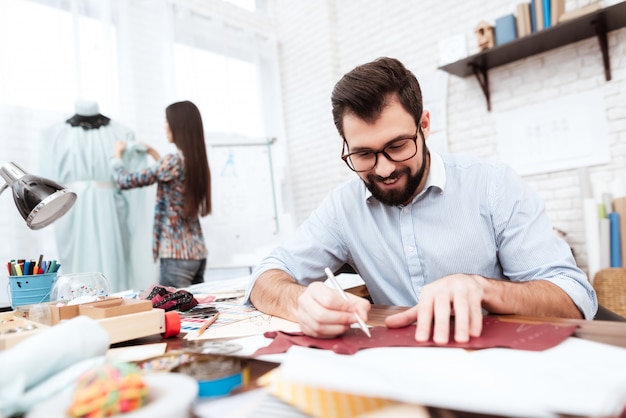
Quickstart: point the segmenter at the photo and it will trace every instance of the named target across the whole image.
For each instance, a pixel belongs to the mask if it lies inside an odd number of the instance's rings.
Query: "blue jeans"
[[[206,259],[198,260],[189,260],[165,258],[160,258],[160,285],[181,288],[187,287],[193,284],[196,284],[204,282],[204,273],[206,265]]]

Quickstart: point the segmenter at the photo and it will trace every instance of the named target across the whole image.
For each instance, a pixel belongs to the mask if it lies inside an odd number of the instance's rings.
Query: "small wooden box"
[[[118,316],[99,319],[98,322],[109,334],[111,344],[129,340],[159,334],[166,333],[165,313],[164,309],[152,308],[150,303],[150,310]]]
[[[0,351],[11,347],[23,340],[48,328],[48,326],[31,321],[21,316],[15,314],[15,312],[4,312],[0,314]],[[6,332],[19,327],[21,328],[32,327],[32,329],[24,330],[20,332],[10,333]]]
[[[78,305],[68,305],[64,302],[49,302],[38,305],[47,305],[50,309],[50,325],[55,325],[64,320],[73,318],[79,315],[79,309]],[[16,307],[13,313],[13,315],[29,319],[29,309],[37,304],[31,305],[24,305]]]
[[[78,305],[78,311],[79,315],[84,315],[96,319],[100,319],[107,318],[152,310],[153,306],[151,300],[116,298],[83,304]]]
[[[79,305],[63,305],[56,302],[51,302],[50,304],[52,325],[55,325],[64,320],[73,318],[79,315]]]
[[[166,332],[165,311],[161,309],[153,309],[150,303],[150,310],[99,319],[98,322],[109,334],[111,344],[129,340],[158,334],[162,334]],[[36,328],[32,330],[14,333],[15,334],[4,334],[0,335],[0,351],[7,349],[15,345],[21,341],[29,337],[45,330],[48,326],[32,322],[23,317],[16,315],[16,312],[0,313],[0,331],[6,331],[7,329],[30,324],[34,324]]]

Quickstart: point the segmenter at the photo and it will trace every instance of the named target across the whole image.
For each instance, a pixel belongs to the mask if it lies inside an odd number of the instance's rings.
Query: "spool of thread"
[[[215,397],[228,395],[234,390],[247,384],[249,380],[249,369],[246,359],[234,356],[219,354],[207,354],[184,350],[169,352],[163,355],[137,362],[138,366],[145,372],[152,372],[161,371],[179,373],[192,377],[198,382],[198,397]]]
[[[249,379],[249,372],[246,360],[238,357],[214,354],[203,354],[195,357],[192,362],[186,362],[173,368],[172,372],[182,373],[192,377],[198,381],[199,397],[215,397],[228,395],[234,390],[247,384]]]

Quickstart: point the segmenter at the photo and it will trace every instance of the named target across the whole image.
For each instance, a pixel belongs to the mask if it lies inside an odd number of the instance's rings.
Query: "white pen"
[[[348,301],[348,298],[341,287],[332,271],[328,267],[327,266],[324,271],[332,284],[340,294],[344,300]],[[371,334],[368,327],[358,314],[355,312],[354,314],[360,328],[369,338],[371,338]]]

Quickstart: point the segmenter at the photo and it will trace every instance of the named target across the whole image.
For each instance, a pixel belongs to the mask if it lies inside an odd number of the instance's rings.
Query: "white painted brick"
[[[321,94],[329,97],[332,86],[344,72],[384,53],[395,54],[410,68],[422,71],[435,70],[438,60],[436,46],[438,39],[465,32],[469,53],[475,53],[476,40],[472,31],[480,20],[494,22],[496,18],[512,11],[515,4],[510,2],[472,0],[465,2],[430,0],[417,2],[393,1],[370,1],[365,8],[362,2],[331,0],[316,2],[315,11],[302,1],[276,0],[277,20],[281,30],[279,38],[283,46],[294,45],[303,37],[304,18],[317,24],[315,35],[323,38],[319,17],[326,8],[335,10],[329,17],[334,34],[329,36],[333,51],[329,53],[330,46],[323,43],[308,43],[306,49],[319,48],[316,52],[321,60],[329,59],[335,69],[312,74],[306,70],[307,64],[303,58],[281,54],[283,75],[302,85],[309,86],[324,77],[326,89]],[[620,29],[609,34],[613,81],[606,83],[597,39],[591,38],[491,70],[489,74],[493,112],[489,114],[480,88],[473,76],[462,79],[450,75],[448,90],[448,150],[489,157],[497,157],[497,135],[495,131],[493,113],[597,88],[605,89],[608,125],[614,163],[589,169],[595,175],[602,173],[606,182],[615,178],[626,154],[626,120],[623,98],[626,94],[626,29]],[[577,171],[571,170],[557,175],[539,175],[526,177],[531,186],[541,187],[552,220],[568,233],[568,239],[574,246],[583,267],[586,260]],[[302,219],[324,192],[310,187],[316,186],[328,190],[328,183],[323,181],[314,183],[298,176],[316,178],[317,171],[330,163],[318,162],[312,170],[297,169],[294,189],[304,189],[296,198],[297,218]],[[308,102],[288,88],[284,91],[290,106],[297,106],[312,119],[317,118],[319,124],[331,118],[328,102],[322,107]],[[299,131],[296,120],[288,116],[285,121],[288,132]],[[590,2],[567,0],[565,9],[572,10]],[[319,136],[314,132],[304,133],[306,138],[298,142],[309,142]],[[350,178],[349,172],[344,176],[327,175],[329,179]],[[333,170],[343,169],[333,166]]]

